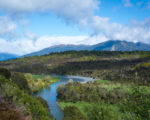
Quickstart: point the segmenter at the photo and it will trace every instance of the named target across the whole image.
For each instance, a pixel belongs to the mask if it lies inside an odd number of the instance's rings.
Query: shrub
[[[45,108],[47,108],[48,111],[49,109],[49,107],[47,101],[42,98],[43,97],[38,96],[37,98],[42,104]]]
[[[8,79],[12,76],[11,75],[10,71],[4,68],[0,68],[0,75],[1,75]]]
[[[50,120],[51,118],[50,119],[50,114],[48,110],[42,105],[41,101],[32,96],[20,89],[18,85],[13,82],[8,80],[2,76],[0,76],[0,95],[3,96],[14,104],[23,108],[24,108],[23,112],[24,114],[32,117],[32,120]],[[14,120],[10,118],[9,120]]]
[[[23,74],[19,72],[15,72],[13,73],[12,74],[12,81],[16,84],[17,84],[20,89],[23,90],[30,92],[30,87],[29,89],[28,83],[24,75],[25,74]]]
[[[5,98],[1,97],[0,98],[0,120],[25,120],[25,118],[21,112],[22,112],[20,108],[20,110],[13,105],[12,104],[10,101],[5,100]]]
[[[86,108],[87,114],[89,120],[122,120],[120,114],[116,114],[118,113],[116,112],[111,108],[107,107],[107,105],[103,106],[100,106],[94,105],[90,108]]]
[[[123,112],[127,112],[135,115],[138,119],[143,120],[150,120],[150,94],[146,95],[143,94],[138,87],[134,87],[133,89],[133,93],[132,96],[131,96],[125,101],[123,106],[122,107]]]
[[[64,108],[64,112],[65,116],[64,116],[63,120],[87,120],[87,118],[79,111],[77,107],[73,106],[69,106]]]

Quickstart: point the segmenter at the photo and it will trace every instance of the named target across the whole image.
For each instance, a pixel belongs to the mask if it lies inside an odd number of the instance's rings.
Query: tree
[[[12,81],[16,84],[17,84],[20,89],[23,90],[30,92],[30,87],[29,89],[28,83],[23,73],[18,72],[14,72],[13,74],[12,72]]]
[[[0,68],[0,75],[1,75],[8,79],[12,76],[11,75],[10,71],[4,68]]]

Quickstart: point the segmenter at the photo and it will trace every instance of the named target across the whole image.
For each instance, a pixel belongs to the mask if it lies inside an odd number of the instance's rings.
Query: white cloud
[[[66,44],[70,43],[71,44],[77,44],[75,45],[82,44],[86,44],[91,43],[88,41],[92,39],[88,39],[88,36],[43,36],[38,38],[36,39],[38,40],[34,41],[30,39],[24,38],[19,40],[13,41],[8,41],[4,39],[0,39],[0,43],[1,47],[0,48],[0,52],[5,52],[7,51],[9,53],[13,53],[21,55],[29,53],[43,49],[47,47],[54,46],[52,45]]]
[[[116,23],[111,23],[108,18],[102,18],[98,16],[95,16],[93,19],[93,21],[91,25],[91,26],[95,31],[97,33],[103,33],[108,39],[117,40],[122,40],[133,41],[131,42],[136,41],[141,42],[150,43],[150,19],[146,19],[146,20],[142,22],[139,22],[135,21],[131,23],[133,24],[123,25]]]
[[[123,0],[123,2],[125,7],[129,7],[133,6],[133,5],[130,0]]]
[[[24,34],[24,36],[28,39],[33,40],[31,41],[36,41],[37,37],[35,34],[29,31],[25,31]]]
[[[94,44],[102,42],[108,40],[114,40],[119,39],[117,40],[137,41],[141,42],[150,43],[150,19],[148,19],[142,22],[133,21],[131,24],[123,25],[116,23],[111,23],[109,19],[94,15],[95,10],[99,9],[99,5],[98,0],[23,0],[25,1],[19,0],[0,0],[0,10],[5,12],[5,14],[18,15],[27,14],[36,12],[41,13],[46,13],[52,11],[58,16],[64,19],[68,22],[72,21],[78,23],[80,27],[87,27],[92,29],[95,36],[87,37],[89,36],[42,36],[38,38],[37,37],[36,35],[27,30],[26,29],[24,33],[25,37],[19,40],[11,41],[7,41],[3,39],[0,39],[0,44],[2,47],[0,48],[0,52],[6,52],[6,51],[15,53],[20,54],[24,54],[39,50],[53,45],[64,44]],[[4,17],[5,18],[0,18],[0,35],[8,34],[13,33],[17,26],[15,23]],[[133,6],[130,0],[124,0],[124,6],[127,7]],[[30,21],[26,20],[23,20],[22,23],[23,27],[29,24]]]
[[[17,25],[13,22],[10,20],[9,19],[7,16],[3,16],[1,17],[0,18],[0,36],[3,37],[9,37],[9,38],[13,36],[15,36],[14,30],[17,28]]]
[[[0,0],[0,10],[1,10],[10,14],[18,14],[29,13],[38,12],[43,13],[47,12],[52,11],[57,15],[66,19],[66,21],[68,21],[72,20],[76,22],[82,20],[82,21],[88,17],[92,16],[95,10],[98,9],[98,0],[22,0]]]

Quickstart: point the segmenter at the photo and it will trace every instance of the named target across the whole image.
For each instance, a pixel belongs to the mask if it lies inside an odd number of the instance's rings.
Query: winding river
[[[62,84],[66,84],[70,78],[71,79],[74,81],[82,82],[83,83],[93,80],[94,79],[86,77],[74,76],[60,76],[56,75],[58,76],[55,75],[55,76],[60,78],[60,81],[57,82],[51,85],[50,84],[50,89],[47,89],[45,88],[36,95],[38,95],[45,99],[47,102],[49,106],[49,108],[51,112],[51,113],[54,117],[56,120],[62,120],[62,119],[64,115],[63,111],[62,111],[58,105],[58,104],[56,100],[57,94],[57,92],[56,92],[59,85]]]

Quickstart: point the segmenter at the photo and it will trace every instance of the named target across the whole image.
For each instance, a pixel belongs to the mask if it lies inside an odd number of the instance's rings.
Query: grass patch
[[[82,114],[86,116],[89,120],[100,119],[109,120],[107,119],[112,120],[126,120],[130,118],[132,118],[132,116],[126,113],[121,112],[121,108],[120,106],[122,105],[116,104],[102,104],[104,103],[100,104],[96,104],[87,102],[78,102],[74,103],[70,102],[60,102],[59,105],[61,108],[62,109],[64,110],[66,106],[67,107],[73,106],[78,108]]]

